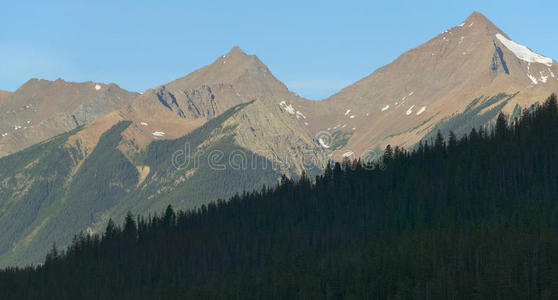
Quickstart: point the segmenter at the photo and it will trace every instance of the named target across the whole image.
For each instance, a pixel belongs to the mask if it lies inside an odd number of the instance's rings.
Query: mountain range
[[[12,93],[0,91],[0,157],[0,205],[0,265],[21,265],[39,262],[53,242],[60,246],[66,246],[78,232],[92,233],[101,231],[110,218],[121,220],[128,210],[138,214],[159,211],[169,204],[184,209],[198,207],[211,201],[265,185],[274,185],[281,176],[298,177],[303,171],[315,175],[331,160],[374,158],[389,144],[409,148],[439,132],[464,134],[474,127],[490,125],[500,112],[504,112],[511,121],[523,111],[558,90],[558,68],[555,61],[518,44],[480,13],[474,12],[461,24],[443,32],[427,42],[402,54],[394,61],[326,99],[315,101],[305,99],[292,92],[254,55],[248,55],[236,46],[210,64],[183,77],[140,94],[123,90],[116,85],[90,82],[78,83],[32,79]]]
[[[11,154],[52,137],[93,121],[132,102],[139,94],[126,91],[114,84],[106,84],[90,82],[78,83],[69,82],[59,79],[53,82],[39,79],[31,79],[13,93],[0,93],[0,147],[0,156]]]

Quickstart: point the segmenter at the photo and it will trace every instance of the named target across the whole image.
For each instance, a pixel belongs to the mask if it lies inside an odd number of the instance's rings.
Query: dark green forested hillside
[[[34,236],[38,228],[42,228],[51,220],[51,216],[57,214],[63,206],[64,189],[66,181],[76,163],[82,156],[79,149],[65,147],[66,140],[73,134],[81,129],[81,127],[67,133],[57,136],[46,142],[38,144],[15,154],[0,159],[0,226],[1,230],[0,239],[0,263],[5,260],[12,260],[16,253],[10,250],[15,248],[19,249],[26,248],[32,240],[26,237]]]
[[[53,248],[43,266],[6,269],[0,272],[0,299],[96,299],[185,298],[372,299],[556,299],[558,295],[558,110],[556,97],[552,96],[544,105],[524,112],[519,121],[509,126],[503,114],[498,117],[494,132],[472,131],[458,141],[452,133],[446,142],[440,133],[431,143],[422,143],[412,152],[387,148],[381,161],[366,164],[357,162],[336,164],[312,181],[304,176],[297,182],[284,178],[279,186],[241,195],[202,207],[194,211],[174,211],[170,207],[160,216],[128,217],[121,228],[110,222],[103,235],[78,235],[71,247],[62,253]]]
[[[178,139],[155,141],[131,161],[117,148],[122,139],[121,133],[130,125],[129,121],[120,122],[104,133],[90,155],[86,157],[79,145],[68,145],[67,140],[82,127],[12,155],[0,158],[0,266],[23,265],[41,261],[54,241],[61,247],[68,246],[76,232],[87,230],[93,232],[102,231],[110,217],[119,221],[124,220],[127,211],[138,213],[163,210],[169,204],[182,209],[192,208],[216,199],[231,196],[238,192],[258,188],[265,184],[275,184],[280,176],[271,166],[270,162],[262,163],[266,159],[243,148],[234,142],[234,127],[223,125],[227,120],[251,103],[245,103],[228,110],[189,134]],[[234,151],[246,154],[246,164],[251,166],[254,159],[258,161],[257,167],[249,170],[229,168],[223,171],[215,171],[208,164],[208,156],[212,150],[219,150],[223,155],[213,163],[225,164]],[[199,165],[192,163],[179,169],[172,166],[172,154],[178,150],[184,149],[187,144]],[[151,170],[140,185],[138,166],[147,166]]]

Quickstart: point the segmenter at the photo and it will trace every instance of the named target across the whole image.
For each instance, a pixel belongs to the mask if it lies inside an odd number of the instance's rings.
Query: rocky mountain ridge
[[[0,156],[10,154],[0,160],[0,250],[0,264],[23,264],[39,260],[54,240],[61,246],[67,245],[75,232],[100,232],[110,217],[119,220],[130,210],[140,215],[159,210],[169,204],[179,208],[193,208],[235,193],[274,184],[284,174],[290,177],[322,169],[329,159],[377,158],[387,144],[410,147],[439,130],[446,133],[450,130],[460,133],[491,123],[501,110],[512,119],[525,109],[558,90],[558,68],[555,62],[515,42],[479,12],[475,12],[461,24],[443,32],[424,44],[408,51],[389,64],[324,100],[313,101],[302,98],[287,89],[257,57],[235,47],[212,63],[181,78],[138,94],[125,91],[114,85],[57,81],[31,80],[13,93],[0,93]],[[199,160],[199,165],[175,166],[176,154]]]
[[[114,84],[108,84],[89,82],[77,83],[61,80],[51,81],[40,79],[31,79],[14,92],[0,96],[0,157],[16,152],[52,137],[89,123],[115,110],[130,104],[139,94],[126,91]]]

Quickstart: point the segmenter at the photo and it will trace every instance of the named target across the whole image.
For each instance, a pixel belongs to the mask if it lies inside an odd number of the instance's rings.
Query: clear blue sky
[[[482,12],[513,39],[548,57],[558,59],[558,20],[556,16],[558,5],[555,1],[407,1],[316,1],[240,1],[79,1],[24,1],[0,0],[0,89],[13,90],[32,77],[54,80],[59,77],[71,81],[114,82],[129,90],[142,91],[185,75],[202,66],[210,63],[237,44],[248,53],[257,55],[269,67],[276,77],[286,83],[291,90],[311,99],[324,98],[390,62],[405,51],[426,41],[448,28],[458,25],[474,10]]]

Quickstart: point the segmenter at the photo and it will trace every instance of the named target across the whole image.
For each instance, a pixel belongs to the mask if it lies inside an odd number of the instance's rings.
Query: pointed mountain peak
[[[247,56],[247,55],[240,47],[235,45],[231,49],[225,56]]]
[[[258,96],[269,95],[275,93],[285,93],[289,90],[282,83],[273,76],[265,64],[255,55],[247,54],[238,46],[233,46],[229,52],[219,57],[211,64],[198,69],[183,77],[161,86],[170,91],[176,91],[193,90],[208,87],[206,86],[223,85],[233,86],[241,91],[238,94],[244,98],[250,95]]]
[[[230,67],[231,65],[235,65],[245,63],[251,61],[257,60],[257,57],[254,55],[250,55],[245,52],[238,46],[233,46],[230,51],[223,55],[217,58],[217,60],[213,63],[222,66]]]
[[[210,74],[217,76],[223,81],[225,77],[230,79],[221,82],[225,83],[243,74],[248,71],[252,72],[265,73],[269,71],[265,65],[259,59],[256,55],[248,54],[243,51],[240,47],[234,45],[229,52],[220,57],[212,64],[199,70],[203,73],[202,70],[206,71],[206,76]],[[193,73],[199,73],[198,71]]]
[[[479,12],[477,11],[472,12],[463,24],[464,27],[469,28],[474,27],[481,28],[485,28],[492,33],[494,31],[500,31],[495,24],[491,22],[488,18]]]
[[[481,13],[477,11],[473,11],[466,20],[466,22],[472,22],[476,21],[480,23],[486,23],[491,21],[487,18]]]

